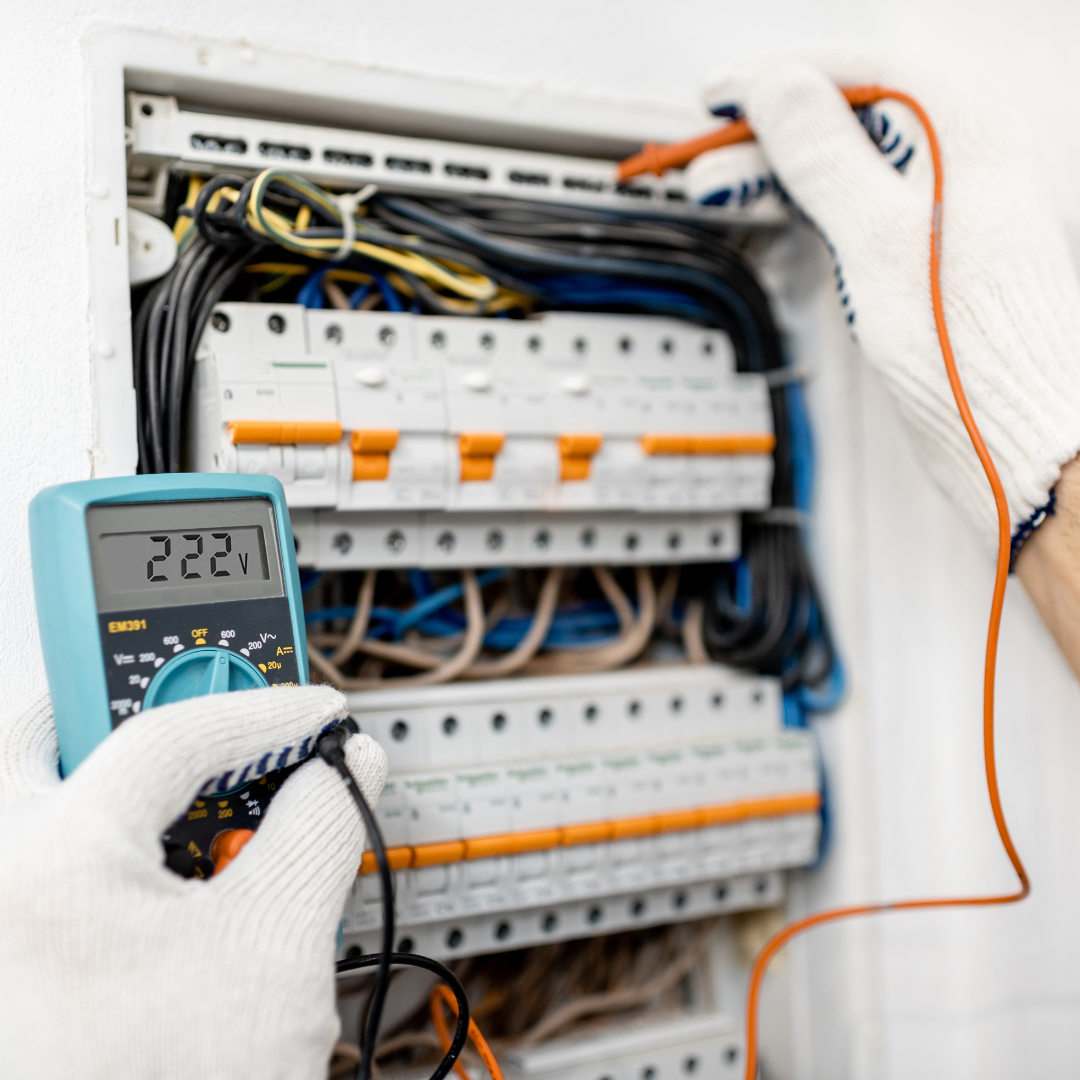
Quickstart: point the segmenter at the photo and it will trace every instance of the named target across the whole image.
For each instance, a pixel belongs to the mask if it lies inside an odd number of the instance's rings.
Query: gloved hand
[[[961,423],[946,377],[931,310],[929,265],[932,168],[926,140],[913,113],[885,102],[865,118],[876,143],[836,88],[873,83],[911,93],[928,112],[944,150],[943,281],[944,307],[960,373],[972,410],[1002,476],[1015,534],[1044,507],[1061,468],[1080,450],[1080,290],[1064,239],[1039,176],[1031,146],[1019,120],[961,95],[915,68],[862,48],[846,47],[775,57],[746,64],[706,89],[706,103],[713,111],[736,105],[756,132],[759,150],[783,189],[824,235],[834,257],[840,302],[867,359],[881,374],[898,403],[919,451],[939,484],[960,505],[992,549],[997,547],[993,496]],[[723,191],[738,191],[723,149],[701,156],[688,170],[688,188],[695,199],[723,201]],[[738,166],[752,180],[762,169],[744,147]]]
[[[160,834],[188,807],[206,779],[317,734],[346,712],[345,699],[329,687],[298,687],[223,694],[156,708],[124,722],[63,783],[58,779],[56,738],[47,696],[0,727],[0,1076],[41,1080],[117,1080],[122,1077],[216,1080],[311,1080],[325,1074],[339,1024],[334,1005],[334,947],[339,918],[361,857],[365,837],[358,813],[339,775],[319,759],[302,766],[281,786],[256,834],[230,865],[208,881],[183,879],[164,867]],[[347,743],[347,761],[369,802],[375,803],[386,775],[386,754],[367,736]]]

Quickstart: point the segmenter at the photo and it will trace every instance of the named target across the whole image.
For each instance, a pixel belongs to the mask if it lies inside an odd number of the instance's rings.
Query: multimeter
[[[184,473],[144,475],[69,483],[42,490],[31,502],[29,511],[32,566],[39,627],[60,749],[61,771],[67,776],[120,722],[147,709],[205,694],[308,683],[305,624],[293,539],[283,487],[275,478]],[[276,761],[277,774],[265,772],[237,787],[246,777],[223,777],[164,837],[168,861],[176,870],[208,877],[214,870],[209,851],[219,833],[253,830],[272,792],[295,762]]]

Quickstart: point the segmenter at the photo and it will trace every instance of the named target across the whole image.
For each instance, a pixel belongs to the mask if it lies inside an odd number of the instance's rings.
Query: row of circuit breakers
[[[197,354],[189,454],[194,470],[273,475],[283,482],[301,539],[320,511],[358,513],[379,532],[362,551],[356,536],[332,528],[320,546],[321,565],[529,563],[679,561],[732,558],[737,537],[730,513],[768,507],[774,438],[766,377],[735,372],[731,341],[721,332],[651,317],[556,313],[533,320],[447,318],[396,313],[311,310],[292,305],[222,303],[215,310]],[[558,550],[559,533],[536,522],[558,523],[560,513],[578,522],[582,513],[601,514],[592,530],[577,528]],[[468,546],[469,519],[489,523]]]
[[[782,727],[779,681],[743,674],[715,665],[663,665],[612,673],[380,691],[349,695],[352,716],[387,749],[391,771],[376,811],[398,878],[396,894],[400,946],[442,957],[487,952],[775,904],[783,898],[782,869],[812,863],[819,843],[820,779],[815,747],[810,733]],[[368,852],[345,914],[345,948],[376,949],[380,923],[379,886],[373,856]]]

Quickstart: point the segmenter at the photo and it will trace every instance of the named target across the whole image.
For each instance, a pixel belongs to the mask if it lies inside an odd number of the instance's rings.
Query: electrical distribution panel
[[[777,439],[793,439],[777,397],[785,375],[739,372],[728,334],[664,316],[553,311],[521,318],[440,315],[321,306],[231,299],[216,303],[194,350],[183,467],[200,472],[276,477],[286,490],[299,566],[324,600],[307,599],[313,671],[347,640],[345,628],[363,606],[356,571],[397,571],[377,581],[412,582],[432,571],[549,568],[593,567],[638,567],[636,601],[623,596],[619,627],[650,612],[634,665],[619,670],[420,685],[384,671],[379,650],[348,656],[362,684],[386,687],[348,695],[352,716],[387,749],[391,771],[376,811],[394,871],[398,949],[446,959],[490,953],[781,904],[787,868],[812,865],[819,853],[823,785],[815,742],[805,729],[787,727],[781,682],[705,662],[700,596],[683,596],[683,649],[675,645],[674,589],[647,602],[640,584],[660,565],[676,584],[679,566],[730,564],[741,555],[741,515],[770,510]],[[617,185],[609,162],[184,110],[172,97],[129,94],[129,173],[134,207],[164,217],[171,175],[254,174],[275,165],[339,191],[376,183],[381,191],[425,196],[515,199],[676,220],[775,224],[786,219],[772,195],[715,208],[687,206],[678,175]],[[742,1039],[730,1017],[715,1011],[514,1049],[506,1059],[507,1076],[581,1080],[688,1075],[719,1078],[741,1074]],[[344,912],[342,955],[378,951],[381,925],[379,879],[369,850]],[[418,620],[390,644],[445,652],[459,626],[426,631]],[[750,604],[747,572],[731,597],[736,606]],[[774,520],[789,529],[802,512],[785,506]],[[684,630],[697,603],[697,648]],[[509,589],[503,601],[517,604],[528,588]],[[487,611],[485,633],[503,616]]]

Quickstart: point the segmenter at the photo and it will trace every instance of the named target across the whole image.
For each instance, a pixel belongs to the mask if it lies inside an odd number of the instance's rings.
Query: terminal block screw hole
[[[154,112],[153,104],[145,102],[141,105],[140,110],[144,116],[152,116]]]
[[[764,694],[759,690],[755,690],[752,695],[752,701],[755,706],[760,706],[764,700]]]
[[[673,532],[668,535],[667,542],[668,548],[673,551],[677,550],[681,545],[681,534],[677,532]]]
[[[596,533],[594,529],[590,528],[585,528],[581,533],[579,538],[582,546],[586,548],[592,548],[596,541]]]
[[[439,349],[445,348],[446,342],[446,335],[441,331],[435,331],[431,336],[430,340],[432,347]]]
[[[505,729],[507,722],[506,714],[500,713],[495,713],[491,719],[491,726],[496,731],[501,731]]]
[[[396,720],[391,728],[391,737],[396,741],[402,741],[408,736],[409,730],[408,724],[402,720]]]
[[[503,941],[507,940],[510,936],[512,930],[511,925],[507,922],[503,921],[498,924],[495,931],[495,935],[498,940]]]
[[[656,1074],[656,1068],[649,1066],[642,1070],[641,1077],[642,1075],[642,1080],[655,1080]]]
[[[542,339],[538,336],[534,335],[527,338],[527,347],[531,352],[536,353],[540,351],[542,347]]]
[[[671,712],[676,713],[680,712],[683,706],[683,699],[679,696],[675,696],[670,699],[669,706]]]
[[[279,314],[272,314],[267,321],[267,325],[270,331],[276,334],[283,334],[286,329],[286,320]]]
[[[489,333],[484,333],[479,340],[480,347],[484,350],[489,352],[495,349],[495,336]]]
[[[447,736],[453,736],[456,732],[458,728],[458,720],[453,715],[447,715],[442,722],[442,729]]]
[[[619,339],[618,346],[621,352],[628,354],[633,350],[633,340],[629,337],[623,337]]]
[[[548,913],[543,920],[542,927],[545,933],[551,933],[558,927],[558,917],[553,913]]]
[[[328,341],[334,344],[341,344],[344,337],[343,329],[338,324],[330,324],[325,329],[325,336]]]
[[[573,347],[578,354],[584,354],[587,352],[588,344],[587,339],[582,337],[574,338]]]
[[[723,544],[724,534],[718,530],[714,530],[709,535],[709,543],[711,547],[718,548]]]
[[[534,535],[533,542],[534,548],[541,551],[547,550],[550,544],[550,534],[545,530],[540,530]]]
[[[342,555],[346,554],[351,550],[353,543],[351,535],[346,532],[340,532],[332,538],[331,546]]]
[[[354,945],[349,947],[346,953],[346,958],[350,960],[357,959],[363,954],[361,948],[358,946]]]
[[[231,324],[228,315],[223,312],[214,312],[211,318],[211,324],[213,329],[221,333],[227,333]]]
[[[502,531],[497,529],[490,530],[485,539],[485,544],[488,549],[493,552],[498,551],[503,547],[504,539]]]
[[[688,900],[687,894],[684,892],[678,892],[673,898],[673,904],[676,909],[682,909],[686,907]]]
[[[758,879],[755,883],[755,891],[760,895],[766,893],[768,889],[768,879]]]
[[[687,1074],[692,1074],[697,1070],[698,1064],[698,1059],[692,1055],[683,1060],[683,1071]]]
[[[445,554],[449,554],[454,551],[456,544],[456,539],[453,533],[449,531],[444,531],[438,537],[436,541],[437,548]]]
[[[412,953],[414,950],[415,944],[412,938],[407,936],[400,939],[397,945],[397,951],[401,953]]]
[[[634,550],[638,547],[639,541],[639,536],[635,533],[628,533],[624,540],[624,546],[629,552]]]
[[[597,706],[593,704],[589,704],[584,711],[584,718],[589,722],[594,722],[597,718],[599,714],[599,710]]]
[[[724,1051],[724,1059],[729,1064],[735,1063],[739,1057],[739,1047],[731,1046]]]
[[[403,533],[398,530],[393,530],[387,535],[385,540],[386,546],[391,552],[398,553],[404,551],[406,544],[406,539]]]
[[[543,726],[550,726],[554,718],[551,710],[546,708],[540,711],[538,715],[538,721]]]
[[[661,351],[666,355],[670,355],[674,353],[675,349],[675,344],[673,340],[669,338],[666,338],[661,341]]]
[[[724,701],[724,695],[718,692],[712,695],[711,702],[712,707],[718,709],[723,707]]]
[[[719,885],[715,890],[714,896],[716,900],[723,901],[728,897],[728,887],[725,885]]]
[[[600,922],[602,918],[602,910],[598,907],[592,907],[587,914],[587,919],[590,924],[596,924]]]
[[[702,343],[702,353],[707,356],[712,356],[714,352],[713,341],[707,340]]]
[[[463,933],[460,929],[454,928],[447,933],[446,944],[448,948],[453,949],[460,947],[464,939]]]
[[[631,906],[631,914],[635,917],[639,917],[644,914],[646,907],[645,901],[641,899],[636,899]]]
[[[386,326],[380,329],[378,333],[378,338],[381,344],[387,347],[392,346],[396,340],[396,333],[392,327]]]
[[[637,699],[633,699],[628,703],[627,708],[628,714],[632,717],[638,717],[641,711],[641,702]]]

